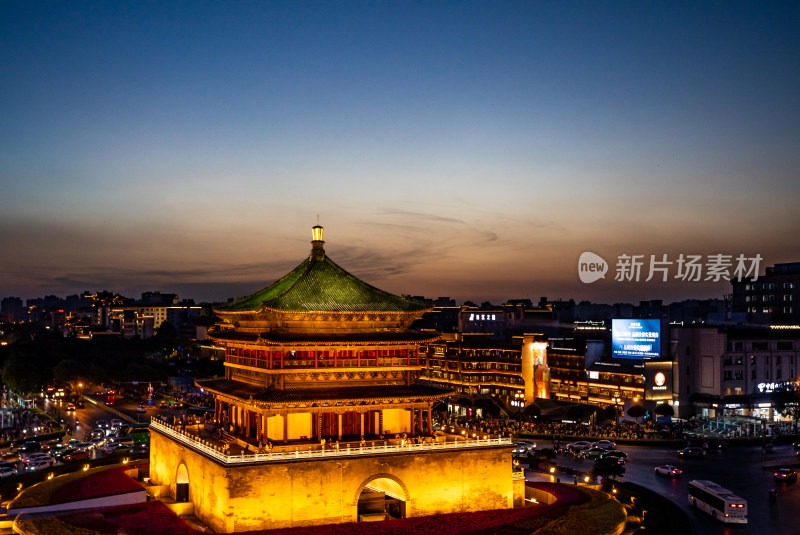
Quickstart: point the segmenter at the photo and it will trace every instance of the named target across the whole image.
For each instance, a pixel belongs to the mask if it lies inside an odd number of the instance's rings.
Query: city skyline
[[[615,282],[615,264],[620,254],[677,258],[681,255],[762,257],[760,268],[800,260],[796,205],[800,191],[800,35],[800,6],[790,2],[725,4],[680,2],[661,5],[528,3],[250,3],[72,4],[8,2],[0,5],[0,80],[0,171],[3,177],[0,218],[4,254],[0,266],[0,296],[36,297],[105,289],[134,297],[156,289],[207,302],[253,293],[291,270],[308,254],[313,224],[325,226],[326,252],[342,267],[377,287],[396,293],[497,303],[518,297],[623,302],[717,298],[732,291],[729,281],[684,281],[671,274],[668,282]],[[606,279],[585,285],[578,277],[578,258],[588,250],[610,263]]]

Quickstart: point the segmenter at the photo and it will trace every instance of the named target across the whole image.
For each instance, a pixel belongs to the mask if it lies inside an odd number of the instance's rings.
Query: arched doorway
[[[392,519],[405,518],[406,512],[407,490],[403,484],[393,476],[381,474],[374,477],[361,486],[361,490],[357,499],[357,521],[376,521]]]
[[[176,496],[175,498],[176,502],[189,502],[189,482],[188,471],[184,463],[181,463],[177,469],[176,480]]]

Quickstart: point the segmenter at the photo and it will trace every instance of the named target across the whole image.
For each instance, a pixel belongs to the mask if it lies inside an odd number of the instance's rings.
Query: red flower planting
[[[72,481],[55,490],[50,499],[51,505],[85,499],[121,494],[143,489],[140,484],[123,472],[127,469],[121,467],[95,473],[84,478]]]
[[[99,533],[135,535],[198,535],[199,532],[190,527],[159,501],[153,501],[140,504],[107,508],[87,513],[77,513],[58,517],[64,522],[79,527],[96,531]]]

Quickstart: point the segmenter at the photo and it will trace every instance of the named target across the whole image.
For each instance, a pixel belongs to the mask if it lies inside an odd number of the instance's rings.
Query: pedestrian
[[[574,481],[574,485],[577,485],[578,483],[578,479],[577,474],[573,474]]]

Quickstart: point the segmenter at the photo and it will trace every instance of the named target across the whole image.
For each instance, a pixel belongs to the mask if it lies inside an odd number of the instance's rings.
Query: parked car
[[[140,413],[144,413],[146,412],[146,408],[143,404],[139,404],[136,410],[136,412]]]
[[[574,452],[591,449],[592,445],[587,441],[578,441],[568,444],[566,447],[568,451]]]
[[[706,453],[704,449],[700,447],[687,447],[682,450],[678,451],[678,456],[686,458],[690,457],[701,458],[705,457]]]
[[[596,442],[592,443],[592,447],[605,449],[608,450],[616,450],[616,444],[609,440],[604,439]]]
[[[797,474],[794,470],[787,468],[779,468],[773,475],[776,480],[780,481],[789,482],[793,482],[797,481]]]
[[[671,477],[678,477],[682,474],[682,470],[676,466],[670,465],[662,465],[655,468],[655,475],[661,475]]]
[[[86,450],[75,450],[70,453],[63,456],[62,459],[66,462],[74,461],[83,460],[89,459],[91,456],[90,452]]]
[[[0,467],[0,478],[3,478],[13,476],[18,474],[19,473],[17,468],[13,467],[3,466],[4,467]]]

